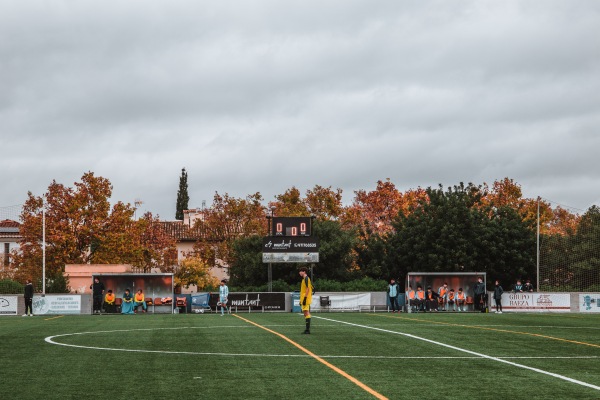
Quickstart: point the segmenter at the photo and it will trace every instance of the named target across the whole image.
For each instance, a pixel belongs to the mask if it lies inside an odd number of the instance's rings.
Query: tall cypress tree
[[[176,213],[175,218],[178,220],[183,220],[184,218],[183,211],[188,209],[189,198],[188,191],[188,185],[187,180],[188,176],[186,171],[183,167],[180,178],[179,187],[177,195],[176,209]]]

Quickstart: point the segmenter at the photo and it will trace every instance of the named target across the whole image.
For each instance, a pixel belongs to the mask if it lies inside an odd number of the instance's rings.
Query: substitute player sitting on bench
[[[445,302],[446,307],[446,311],[452,309],[452,311],[456,311],[456,294],[454,290],[455,289],[450,289],[446,296],[446,304]]]
[[[138,290],[134,297],[134,301],[133,308],[136,313],[139,306],[142,306],[144,314],[146,312],[147,308],[146,302],[145,301],[145,297],[142,291],[142,289],[138,289]]]
[[[104,306],[105,312],[110,313],[116,313],[116,296],[113,292],[112,290],[108,290],[107,294],[105,295],[104,302]]]

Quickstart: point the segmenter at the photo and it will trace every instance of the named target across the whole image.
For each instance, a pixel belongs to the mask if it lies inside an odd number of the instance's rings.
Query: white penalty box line
[[[332,319],[313,315],[312,317],[314,318],[361,328],[373,330],[403,336],[422,341],[462,352],[478,357],[506,364],[556,378],[596,390],[600,391],[600,386],[598,386],[581,381],[558,374],[521,364],[509,361],[501,358],[495,357],[469,350],[447,344],[407,333],[370,326]]]

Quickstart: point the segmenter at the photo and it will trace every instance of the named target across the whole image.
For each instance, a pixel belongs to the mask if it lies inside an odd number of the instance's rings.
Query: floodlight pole
[[[268,236],[272,236],[272,220],[274,216],[275,206],[271,206],[270,211],[271,212],[267,215],[268,225]],[[268,292],[272,292],[272,264],[270,261],[268,264]]]
[[[46,237],[45,204],[45,199],[43,196],[42,215],[42,234],[43,238],[42,247],[42,294],[45,295],[46,293]]]
[[[536,247],[536,260],[537,280],[536,285],[538,291],[540,291],[540,198],[538,195],[537,200],[537,224]]]

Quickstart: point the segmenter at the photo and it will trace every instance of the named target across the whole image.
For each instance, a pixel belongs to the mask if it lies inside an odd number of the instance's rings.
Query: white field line
[[[319,319],[362,328],[400,335],[419,340],[469,354],[479,357],[521,368],[542,374],[550,376],[573,383],[600,391],[600,386],[598,386],[574,379],[558,374],[521,364],[516,363],[500,358],[491,356],[439,342],[414,335],[406,333],[378,328],[366,325],[357,324],[313,315],[313,317]]]
[[[99,331],[82,332],[56,335],[46,337],[45,341],[50,344],[68,347],[95,350],[163,354],[198,355],[206,356],[241,357],[281,357],[308,358],[308,355],[300,354],[279,354],[257,353],[244,353],[200,352],[158,350],[113,348],[79,345],[62,343],[55,340],[56,338],[81,335],[123,332],[165,330],[200,329],[227,328],[254,328],[250,326],[220,326],[216,327],[184,327],[162,328],[148,328],[121,330]],[[358,355],[318,355],[322,358],[335,359],[412,359],[420,360],[423,359],[478,359],[482,356],[376,356],[370,355],[366,356]],[[600,356],[536,356],[504,356],[497,359],[599,359]],[[283,326],[297,326],[295,325],[280,325]],[[340,326],[337,324],[330,326]]]

